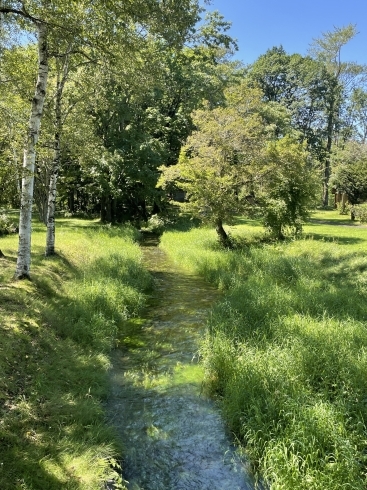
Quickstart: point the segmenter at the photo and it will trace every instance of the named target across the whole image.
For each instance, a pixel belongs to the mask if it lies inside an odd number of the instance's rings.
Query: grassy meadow
[[[104,418],[103,402],[108,392],[109,351],[123,330],[125,320],[138,312],[144,303],[144,291],[151,286],[150,277],[141,266],[141,253],[135,242],[136,231],[129,227],[104,227],[93,221],[84,220],[60,219],[57,223],[56,245],[57,257],[44,259],[45,227],[37,222],[33,224],[31,281],[13,282],[18,240],[16,235],[0,236],[0,249],[6,257],[0,259],[0,407],[0,490],[86,490],[101,489],[105,481],[120,478],[114,468],[114,459],[121,450]],[[119,488],[125,488],[121,480]]]
[[[195,228],[189,231],[167,231],[162,237],[161,246],[182,266],[199,273],[224,291],[223,299],[215,308],[209,322],[208,331],[201,348],[208,388],[219,400],[226,420],[252,462],[254,471],[268,483],[272,490],[329,490],[346,489],[361,490],[366,488],[367,448],[367,228],[350,222],[347,217],[331,211],[314,214],[301,239],[278,242],[267,242],[260,224],[253,221],[240,220],[229,231],[239,246],[234,251],[222,250],[218,247],[214,230]]]

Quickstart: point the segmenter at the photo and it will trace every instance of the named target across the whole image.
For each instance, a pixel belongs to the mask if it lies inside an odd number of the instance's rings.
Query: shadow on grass
[[[234,225],[245,225],[251,227],[263,227],[263,221],[262,223],[261,219],[251,219],[239,216],[235,216],[233,219]]]
[[[194,218],[188,214],[182,213],[184,214],[178,215],[180,216],[175,216],[171,223],[169,223],[165,226],[165,230],[170,231],[188,231],[191,229],[196,228],[200,226],[201,222],[198,218]]]
[[[326,219],[311,218],[308,222],[308,224],[324,225],[339,226],[343,226],[360,227],[361,225],[360,223],[351,220],[338,218],[329,218],[325,220]]]
[[[304,238],[314,240],[325,242],[329,242],[344,245],[362,243],[366,241],[362,238],[349,236],[340,236],[336,237],[335,235],[331,236],[326,234],[318,233],[309,232],[305,233]]]
[[[0,288],[0,326],[1,338],[0,361],[0,412],[1,416],[0,435],[0,460],[2,464],[0,474],[0,489],[5,490],[28,488],[54,490],[99,488],[110,469],[107,461],[119,451],[111,429],[106,426],[102,404],[108,390],[107,372],[109,365],[107,354],[128,316],[142,306],[144,300],[142,290],[150,282],[138,263],[117,255],[108,259],[100,258],[91,263],[90,269],[97,279],[88,278],[73,282],[73,288],[66,288],[61,274],[76,275],[76,271],[65,257],[59,256],[35,262],[31,281],[12,283]],[[7,262],[6,275],[13,266],[13,259]]]
[[[39,311],[43,305],[35,299],[31,300],[31,291],[34,285],[24,283],[19,287],[0,289],[1,305],[1,346],[0,363],[2,375],[0,389],[1,412],[0,457],[2,464],[0,475],[0,487],[4,490],[27,488],[57,490],[63,488],[85,488],[78,474],[73,474],[71,458],[83,458],[83,452],[90,451],[89,460],[92,465],[92,454],[96,457],[100,448],[93,429],[89,428],[101,421],[101,411],[99,399],[102,394],[106,367],[96,353],[86,353],[76,344],[67,339],[63,340],[56,335],[51,324],[45,324],[45,320]]]

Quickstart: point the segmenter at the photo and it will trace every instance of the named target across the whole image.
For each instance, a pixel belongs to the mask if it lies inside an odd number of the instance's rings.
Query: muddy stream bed
[[[198,361],[198,347],[200,338],[204,335],[206,321],[211,307],[221,294],[198,277],[186,273],[173,264],[161,250],[153,243],[146,242],[143,247],[144,264],[154,277],[154,291],[142,318],[134,319],[129,322],[129,332],[112,355],[111,383],[112,389],[107,408],[110,423],[116,428],[124,446],[123,475],[128,482],[128,490],[247,490],[255,488],[246,464],[239,455],[222,421],[218,407],[202,391],[203,370]]]

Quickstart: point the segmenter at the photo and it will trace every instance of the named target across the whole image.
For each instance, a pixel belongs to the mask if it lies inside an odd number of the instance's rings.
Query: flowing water
[[[128,482],[128,490],[247,490],[255,488],[245,465],[226,431],[217,407],[202,391],[203,370],[198,361],[198,343],[205,330],[205,325],[211,306],[218,297],[218,291],[195,276],[187,274],[175,266],[158,247],[149,244],[143,247],[144,261],[154,278],[154,292],[142,318],[133,320],[129,324],[129,332],[113,355],[112,390],[108,409],[111,422],[116,428],[124,444],[123,476]]]

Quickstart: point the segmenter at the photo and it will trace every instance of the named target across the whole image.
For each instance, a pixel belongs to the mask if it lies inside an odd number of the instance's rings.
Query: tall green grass
[[[105,480],[120,479],[111,464],[121,449],[105,419],[103,407],[108,391],[109,352],[117,337],[123,337],[125,320],[138,313],[144,302],[144,291],[150,287],[150,276],[142,269],[140,249],[135,243],[136,233],[131,227],[115,228],[103,227],[92,221],[72,220],[59,220],[57,234],[57,256],[45,259],[43,255],[45,236],[44,227],[35,221],[33,228],[31,281],[11,282],[16,260],[17,236],[0,237],[0,248],[7,258],[0,260],[0,487],[4,490],[83,490],[101,489]]]
[[[225,252],[217,247],[214,233],[207,229],[194,229],[187,233],[169,232],[163,235],[161,244],[182,266],[195,270],[224,290],[223,300],[214,309],[202,347],[207,382],[210,390],[220,398],[224,415],[231,429],[242,443],[253,464],[254,470],[260,474],[272,489],[323,489],[366,489],[367,440],[366,436],[367,406],[367,229],[359,226],[340,226],[336,214],[318,215],[306,228],[303,240],[254,245],[252,235],[261,231],[248,223],[236,227],[232,233],[242,236],[243,249]]]

